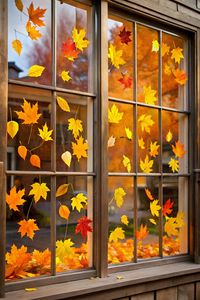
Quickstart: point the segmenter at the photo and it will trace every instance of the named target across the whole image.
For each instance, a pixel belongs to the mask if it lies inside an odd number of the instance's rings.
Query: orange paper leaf
[[[176,146],[172,145],[172,150],[177,157],[182,158],[183,158],[183,157],[186,152],[184,149],[184,145],[179,142],[181,141],[177,141],[176,143],[175,141],[175,145]]]
[[[18,147],[18,153],[21,158],[25,160],[27,155],[27,148],[25,146],[21,145]]]
[[[23,205],[25,201],[22,197],[25,195],[25,189],[19,190],[18,193],[15,186],[10,190],[10,194],[6,194],[6,202],[9,206],[9,208],[14,210],[15,211],[19,211],[18,207],[19,205]]]
[[[43,20],[40,19],[43,18],[46,11],[46,9],[42,9],[39,7],[35,9],[32,1],[30,5],[27,9],[29,17],[29,20],[33,22],[34,24],[39,26],[42,27],[40,26],[45,26],[45,24]]]
[[[40,158],[38,155],[33,154],[32,156],[31,154],[30,161],[31,165],[36,166],[34,167],[40,168],[41,167],[41,163]]]
[[[18,118],[24,121],[23,124],[33,124],[37,123],[39,118],[40,118],[41,114],[38,114],[38,103],[34,104],[32,104],[24,99],[24,103],[21,106],[23,110],[24,111],[16,111],[16,113],[18,116]]]
[[[26,220],[25,219],[17,223],[21,226],[20,227],[19,230],[17,231],[21,233],[21,237],[25,236],[26,234],[29,238],[33,239],[34,235],[35,235],[35,231],[39,230],[38,226],[35,223],[36,220],[32,219]]]
[[[70,213],[70,212],[69,208],[65,205],[61,205],[59,209],[59,213],[60,217],[64,218],[64,219],[68,220]]]

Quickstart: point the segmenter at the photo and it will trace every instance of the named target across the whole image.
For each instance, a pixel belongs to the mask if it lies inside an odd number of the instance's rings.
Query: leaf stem
[[[68,219],[67,221],[65,231],[64,238],[64,242],[67,236],[68,224]]]
[[[31,208],[34,200],[34,198],[32,198],[32,200],[29,206],[29,207],[26,218],[28,219],[30,211]]]
[[[34,151],[39,148],[44,144],[44,141],[42,141],[39,145],[31,149],[30,148],[30,152]]]
[[[114,199],[115,198],[112,198],[108,205],[111,205]]]
[[[28,141],[28,145],[30,142],[30,141],[32,133],[33,124],[31,124],[29,136]]]

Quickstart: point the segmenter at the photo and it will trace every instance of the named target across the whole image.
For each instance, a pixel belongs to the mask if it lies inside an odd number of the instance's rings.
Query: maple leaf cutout
[[[140,166],[141,170],[145,173],[151,173],[152,171],[153,164],[154,162],[153,160],[149,160],[149,156],[147,154],[144,161],[141,159],[140,160]]]
[[[171,54],[171,59],[174,59],[176,63],[177,62],[179,64],[180,64],[180,60],[184,58],[184,56],[182,52],[184,50],[179,47],[176,48],[171,51],[172,56]]]
[[[77,58],[80,52],[80,51],[76,49],[76,44],[69,38],[71,37],[69,37],[66,42],[64,42],[62,46],[62,50],[64,55],[68,60],[73,61]]]
[[[178,228],[180,228],[185,225],[185,224],[184,220],[185,216],[184,212],[180,211],[177,213],[176,219],[176,223]]]
[[[143,138],[141,137],[142,138],[138,138],[138,144],[141,149],[145,149],[145,144]]]
[[[176,222],[176,218],[171,218],[173,217],[169,218],[168,218],[165,223],[164,227],[164,231],[166,232],[169,237],[173,235],[173,236],[177,236],[179,232],[178,231],[178,227]]]
[[[131,88],[132,84],[132,77],[130,77],[130,76],[126,74],[122,74],[122,77],[119,79],[118,80],[123,86],[124,89],[129,88]]]
[[[154,198],[151,193],[149,189],[147,188],[145,188],[145,191],[146,195],[151,202],[152,200],[153,202]]]
[[[120,227],[116,227],[110,234],[109,238],[109,242],[116,242],[120,239],[123,239],[121,240],[125,239],[125,235],[124,230]]]
[[[108,109],[108,117],[109,123],[114,123],[118,124],[119,122],[122,118],[124,113],[122,112],[120,113],[117,106],[114,103],[111,108],[111,109],[112,110]]]
[[[26,235],[30,238],[33,239],[34,235],[35,235],[35,231],[38,231],[39,229],[37,225],[36,223],[35,225],[36,220],[35,219],[31,219],[27,220],[24,219],[17,223],[20,225],[18,232],[22,233],[21,234],[21,238],[22,237]]]
[[[174,202],[171,202],[170,197],[165,203],[163,206],[162,212],[164,216],[167,216],[171,214],[173,210],[172,207],[173,209]]]
[[[138,230],[136,230],[136,237],[138,240],[142,240],[146,238],[148,236],[149,232],[147,229],[147,225],[145,225],[141,224],[140,227],[140,229]]]
[[[121,218],[121,222],[127,226],[128,226],[129,223],[128,218],[126,215],[122,215]]]
[[[86,38],[85,40],[86,31],[84,29],[80,29],[78,33],[78,30],[74,27],[73,31],[72,32],[72,37],[73,41],[75,44],[76,48],[82,51],[85,49],[83,48],[87,48],[89,44],[89,42]]]
[[[24,111],[15,111],[18,116],[18,118],[24,121],[23,124],[33,124],[38,123],[38,119],[40,118],[41,114],[38,114],[38,103],[36,103],[32,105],[31,104],[30,102],[26,101],[26,99],[24,99],[24,103],[21,106],[23,110]]]
[[[67,82],[72,79],[69,73],[69,71],[62,71],[60,77],[61,75],[62,80]]]
[[[67,256],[73,255],[74,254],[72,246],[75,244],[71,241],[71,239],[69,238],[64,241],[60,240],[56,241],[56,257],[58,257],[62,263],[64,259]]]
[[[118,69],[119,69],[120,65],[124,65],[125,63],[124,59],[122,57],[123,51],[121,50],[116,50],[116,47],[112,44],[110,44],[108,56],[109,59],[110,57],[111,63],[112,65]]]
[[[159,214],[159,211],[161,208],[160,204],[159,206],[158,204],[159,200],[155,200],[151,202],[150,203],[150,209],[152,216],[157,216],[158,218]]]
[[[144,100],[146,104],[155,105],[156,100],[157,102],[157,97],[155,97],[155,96],[157,92],[156,90],[151,89],[151,86],[146,87],[145,85],[144,88]]]
[[[120,208],[123,204],[124,200],[123,198],[126,194],[126,193],[123,188],[119,187],[120,188],[115,189],[114,194],[114,199],[116,202],[117,207],[118,207]]]
[[[128,173],[132,172],[131,171],[131,164],[130,160],[127,156],[123,155],[123,161],[122,161],[125,168],[127,168]]]
[[[31,21],[36,25],[40,26],[38,27],[45,26],[45,24],[43,20],[40,19],[43,18],[46,11],[46,9],[42,9],[39,7],[38,6],[35,10],[34,8],[34,5],[32,1],[29,7],[30,8],[27,8],[29,19]]]
[[[131,31],[126,30],[125,27],[120,31],[119,36],[122,44],[124,44],[128,45],[129,42],[131,42],[130,35],[131,37]]]
[[[89,232],[92,232],[92,226],[91,228],[90,223],[92,223],[92,220],[91,220],[85,216],[84,216],[78,220],[78,223],[76,227],[75,232],[76,234],[81,233],[83,240],[86,240],[87,236],[88,231]]]
[[[78,119],[71,118],[69,119],[68,120],[68,124],[69,122],[68,129],[69,130],[71,130],[73,134],[75,139],[78,137],[81,132],[83,132],[83,130],[82,121]]]
[[[83,195],[85,194],[82,193],[80,193],[75,196],[76,197],[71,198],[71,202],[72,200],[71,204],[73,211],[74,209],[75,207],[79,213],[83,207],[83,204],[87,204],[87,197]]]
[[[80,136],[79,139],[76,140],[77,143],[72,142],[73,155],[75,155],[77,157],[78,161],[79,161],[81,157],[87,158],[88,156],[86,151],[88,150],[88,141],[84,142],[84,140],[82,136]]]
[[[19,211],[19,210],[18,206],[23,205],[25,201],[22,197],[25,195],[25,189],[19,190],[17,193],[16,187],[15,185],[12,189],[11,187],[10,194],[6,194],[6,202],[9,206],[9,208],[14,210],[15,211]]]
[[[38,40],[41,36],[42,38],[42,35],[39,30],[38,31],[36,26],[32,26],[30,21],[28,21],[26,25],[26,30],[28,34],[29,37],[33,40]]]
[[[177,141],[176,143],[175,141],[175,145],[176,146],[172,145],[172,150],[177,157],[182,158],[183,158],[183,157],[186,152],[184,149],[184,145],[179,142],[181,141]]]
[[[47,186],[46,183],[41,183],[41,184],[37,182],[36,182],[31,185],[32,189],[30,190],[29,195],[33,195],[34,196],[34,200],[36,204],[40,199],[42,197],[45,201],[47,198],[47,192],[51,191],[50,190]]]
[[[143,114],[138,118],[138,122],[140,122],[141,130],[143,131],[147,131],[145,132],[150,133],[150,127],[155,123],[152,119],[152,116],[150,115]]]
[[[185,84],[188,78],[187,79],[187,75],[185,71],[183,70],[177,69],[173,71],[173,75],[175,76],[175,80],[178,84],[183,85]]]
[[[53,131],[54,130],[48,130],[48,127],[46,122],[42,129],[38,128],[39,133],[38,135],[43,139],[41,140],[47,141],[51,141],[53,140],[51,136]]]
[[[132,136],[133,136],[132,132],[129,128],[125,127],[125,131],[126,135],[129,140],[132,140]]]
[[[157,40],[153,40],[152,43],[152,52],[158,52],[160,47],[159,42]]]
[[[114,136],[110,136],[108,140],[107,147],[110,148],[108,147],[113,147],[115,144],[116,138]]]
[[[166,43],[162,43],[162,57],[166,55],[167,54],[168,56],[170,49],[170,45],[169,47]]]
[[[173,173],[176,172],[180,171],[179,170],[179,161],[175,159],[171,158],[168,164],[171,169],[172,169]]]
[[[157,145],[157,141],[156,140],[153,144],[151,141],[150,146],[150,153],[149,151],[150,155],[150,156],[155,157],[158,155],[158,150],[160,146],[161,145]]]

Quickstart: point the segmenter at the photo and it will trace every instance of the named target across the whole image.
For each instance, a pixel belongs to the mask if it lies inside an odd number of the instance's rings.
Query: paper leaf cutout
[[[88,147],[88,141],[84,142],[84,140],[82,136],[80,136],[76,141],[77,143],[72,142],[73,155],[75,155],[77,157],[78,161],[79,161],[81,157],[87,158],[88,157],[87,153]]]
[[[31,154],[30,161],[31,165],[36,166],[34,167],[40,168],[41,166],[41,161],[39,156],[34,154],[32,156]]]
[[[78,212],[80,212],[83,207],[83,204],[87,204],[87,197],[83,195],[85,194],[82,193],[80,193],[75,196],[76,197],[71,198],[72,203],[71,201],[71,203],[73,211],[74,209],[75,207]]]
[[[32,189],[30,190],[29,195],[33,195],[34,196],[34,200],[36,204],[42,197],[45,201],[47,198],[47,192],[51,191],[50,190],[47,186],[46,183],[41,183],[41,184],[37,182],[36,182],[31,185]]]
[[[31,77],[40,77],[42,74],[45,68],[45,67],[38,65],[35,65],[31,66],[28,72],[28,76]]]
[[[159,214],[159,210],[161,210],[161,206],[159,205],[158,204],[159,200],[155,200],[151,202],[150,203],[150,209],[152,216],[157,216],[158,218]]]
[[[27,148],[25,146],[21,145],[18,147],[18,153],[21,158],[25,160],[27,155]]]
[[[38,40],[41,36],[42,38],[42,35],[39,30],[38,31],[36,26],[32,26],[30,21],[28,21],[26,25],[26,30],[28,34],[29,37],[33,40]]]
[[[173,209],[174,202],[171,202],[170,197],[165,203],[163,206],[162,212],[164,216],[167,216],[171,214],[173,210],[172,207]]]
[[[124,200],[123,198],[126,194],[126,193],[123,188],[119,187],[120,188],[115,189],[114,194],[114,199],[116,202],[117,207],[118,207],[120,208],[123,204]]]
[[[68,190],[69,184],[63,184],[59,186],[56,191],[56,197],[62,196],[62,195],[66,194]]]
[[[87,48],[89,44],[89,42],[86,38],[85,40],[86,31],[84,29],[80,29],[78,33],[78,31],[75,27],[72,32],[72,38],[75,44],[76,48],[82,51],[85,49],[83,48]]]
[[[63,98],[58,96],[57,97],[57,102],[59,106],[62,110],[66,112],[70,112],[70,108],[67,101]]]
[[[145,149],[145,144],[143,138],[141,137],[142,138],[138,138],[138,144],[141,149]]]
[[[149,160],[149,156],[147,154],[144,161],[141,159],[140,160],[140,167],[142,171],[142,172],[147,173],[151,173],[152,171],[153,164],[154,162],[153,160]]]
[[[145,188],[145,191],[146,195],[151,202],[152,200],[153,202],[154,198],[151,193],[149,189],[147,188]]]
[[[157,145],[157,141],[156,140],[153,144],[151,141],[150,146],[150,153],[149,151],[150,155],[150,156],[155,157],[158,155],[158,150],[160,146],[161,145]]]
[[[125,63],[124,59],[122,57],[123,51],[121,50],[116,50],[116,47],[112,44],[110,44],[108,56],[109,59],[110,57],[111,63],[112,65],[118,69],[119,69],[120,65],[124,65]]]
[[[176,143],[175,141],[175,145],[176,146],[172,145],[172,150],[176,156],[176,157],[183,158],[186,152],[184,149],[184,145],[179,142],[181,141],[177,141]]]
[[[179,161],[175,159],[171,158],[168,164],[171,169],[172,169],[173,173],[176,172],[180,171],[179,170]]]
[[[69,76],[69,71],[63,71],[62,70],[61,75],[62,80],[67,82],[72,79],[70,75]]]
[[[152,43],[152,52],[158,52],[159,50],[159,46],[160,48],[159,42],[157,40],[153,40]]]
[[[166,43],[162,43],[162,57],[166,55],[167,54],[168,56],[170,49],[170,45],[169,47]]]
[[[124,113],[122,112],[120,113],[117,106],[114,103],[111,108],[111,109],[112,110],[108,109],[108,117],[109,123],[114,123],[118,124],[119,122],[122,118]]]
[[[19,56],[20,56],[23,46],[20,40],[16,39],[12,41],[12,47],[16,52]]]
[[[128,226],[129,223],[128,218],[126,215],[122,215],[121,218],[121,222],[127,226]]]
[[[119,36],[122,44],[124,44],[128,45],[129,42],[131,42],[130,35],[131,37],[131,31],[126,30],[124,26],[123,30],[120,31]]]
[[[70,36],[67,40],[67,42],[64,42],[62,46],[62,50],[64,55],[68,60],[73,61],[77,58],[80,52],[80,51],[76,49],[76,45],[75,42],[73,42],[70,38]]]
[[[24,103],[21,106],[23,110],[24,111],[15,111],[18,116],[18,118],[24,121],[23,124],[33,124],[37,123],[38,119],[40,118],[41,114],[38,114],[38,103],[34,104],[32,104],[24,99]]]
[[[34,235],[35,235],[35,231],[38,231],[39,229],[37,225],[36,223],[35,225],[36,220],[34,219],[32,219],[26,220],[25,219],[17,223],[20,225],[18,232],[22,233],[21,234],[21,238],[22,237],[26,235],[30,238],[33,239]]]
[[[177,213],[176,219],[176,223],[178,228],[180,228],[185,225],[185,224],[184,220],[185,216],[184,212],[180,211]]]
[[[27,8],[29,19],[31,21],[36,25],[42,27],[40,26],[45,26],[45,24],[43,20],[40,19],[43,18],[46,11],[46,9],[42,9],[39,7],[35,9],[32,1],[29,7],[30,8]]]
[[[92,232],[92,226],[91,228],[90,223],[92,223],[92,220],[91,220],[85,216],[84,216],[78,220],[78,223],[76,227],[75,232],[76,234],[81,233],[83,240],[86,240],[87,236],[88,231],[89,232]]]
[[[126,135],[129,140],[132,140],[132,135],[133,137],[132,131],[128,128],[125,127],[125,131]]]
[[[20,190],[17,192],[15,185],[12,189],[11,187],[10,194],[6,194],[6,202],[9,206],[9,208],[15,211],[19,211],[19,210],[18,206],[23,205],[25,201],[22,197],[25,195],[25,189]]]
[[[56,257],[58,257],[62,263],[64,257],[66,256],[73,255],[73,251],[72,247],[74,244],[71,240],[70,238],[64,241],[60,240],[56,241]]]
[[[183,70],[177,69],[173,71],[173,75],[175,76],[175,80],[178,84],[183,85],[185,84],[188,78],[187,79],[187,75],[185,71]]]
[[[64,219],[68,220],[70,213],[70,212],[69,208],[65,205],[61,205],[59,209],[59,213],[60,217],[64,218]]]
[[[124,230],[120,227],[116,227],[110,234],[109,238],[109,242],[116,242],[120,239],[123,239],[121,240],[125,239],[125,235]]]
[[[155,97],[155,96],[157,92],[156,90],[151,89],[151,86],[146,87],[145,85],[144,88],[144,100],[146,104],[155,105],[156,100],[157,102],[157,97]]]
[[[155,220],[151,218],[149,220],[152,224],[156,225],[157,224]]]
[[[14,138],[19,130],[19,124],[15,121],[10,121],[8,122],[7,123],[7,132],[13,140],[13,138]]]
[[[107,147],[110,148],[108,147],[113,147],[115,144],[116,138],[114,136],[110,136],[108,140]]]
[[[70,152],[69,151],[65,151],[67,152],[64,152],[61,156],[62,159],[67,166],[70,167],[71,163],[72,156]]]
[[[172,56],[171,54],[171,59],[174,59],[176,63],[177,62],[179,64],[180,64],[180,60],[184,58],[184,56],[182,52],[184,50],[179,47],[176,48],[171,51]]]
[[[123,161],[122,161],[125,168],[127,168],[128,173],[132,172],[131,171],[131,164],[130,160],[127,156],[123,155]]]
[[[21,12],[23,11],[23,4],[22,0],[15,0],[15,4],[18,10]]]
[[[138,230],[136,230],[136,237],[138,240],[142,240],[146,238],[148,236],[149,232],[147,229],[147,225],[145,225],[141,224],[140,227],[140,229]]]
[[[179,232],[178,231],[178,227],[176,222],[176,218],[168,218],[165,223],[164,227],[164,231],[166,232],[169,237],[173,235],[173,236],[177,236]]]
[[[167,134],[166,135],[166,141],[169,142],[172,140],[173,136],[171,131],[169,130]]]
[[[122,76],[118,81],[122,84],[124,89],[129,88],[131,88],[132,84],[132,77],[131,77],[126,74],[122,74]]]
[[[150,127],[155,123],[152,119],[152,116],[150,115],[143,114],[138,118],[138,122],[140,122],[141,130],[143,131],[147,131],[145,132],[150,133]]]
[[[170,74],[171,76],[172,71],[170,66],[169,65],[165,63],[164,66],[164,73],[169,76]]]
[[[82,121],[78,119],[71,118],[69,119],[68,120],[68,124],[69,122],[68,129],[69,130],[71,130],[73,134],[75,139],[78,137],[81,132],[83,132],[83,130]]]
[[[46,123],[45,124],[42,129],[38,128],[39,134],[38,134],[41,138],[43,141],[53,141],[52,137],[51,137],[53,130],[48,130],[48,127]]]
[[[36,291],[38,289],[36,288],[25,288],[25,291],[30,292]]]

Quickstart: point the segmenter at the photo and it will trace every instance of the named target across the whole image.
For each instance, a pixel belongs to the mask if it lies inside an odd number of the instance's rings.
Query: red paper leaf
[[[129,42],[131,42],[130,35],[131,35],[131,31],[126,31],[125,26],[122,31],[121,30],[119,36],[121,40],[121,43],[124,43],[128,45]]]
[[[93,221],[89,219],[85,216],[84,216],[78,220],[78,223],[75,230],[76,234],[78,234],[80,232],[84,240],[85,240],[87,236],[87,232],[92,232],[92,228],[89,224]]]
[[[170,215],[172,213],[172,209],[174,204],[174,202],[171,202],[170,197],[165,203],[163,207],[162,212],[164,216]]]
[[[132,85],[132,78],[126,74],[122,74],[122,76],[118,81],[122,84],[124,85],[124,90],[126,88],[130,88]]]
[[[64,42],[62,48],[63,54],[64,52],[64,57],[68,58],[71,61],[75,61],[73,60],[77,58],[79,53],[80,53],[80,51],[76,49],[75,43],[69,38],[68,37],[67,42]]]

